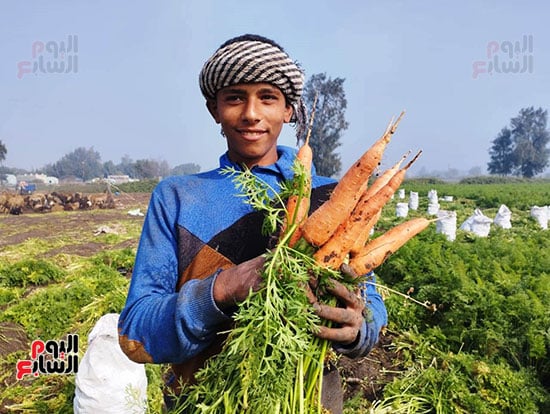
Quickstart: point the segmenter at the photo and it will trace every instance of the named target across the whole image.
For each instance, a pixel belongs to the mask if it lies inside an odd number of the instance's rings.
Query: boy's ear
[[[217,109],[217,104],[216,100],[209,99],[206,101],[206,105],[211,115],[214,119],[217,124],[221,123],[220,122]]]
[[[288,104],[286,104],[285,108],[284,121],[285,123],[289,123],[291,120],[293,115],[294,109],[292,105]]]

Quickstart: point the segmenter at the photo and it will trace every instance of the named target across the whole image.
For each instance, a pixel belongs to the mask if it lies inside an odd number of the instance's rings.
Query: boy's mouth
[[[237,129],[238,132],[243,138],[252,140],[257,139],[264,135],[267,131],[266,130],[254,129]]]

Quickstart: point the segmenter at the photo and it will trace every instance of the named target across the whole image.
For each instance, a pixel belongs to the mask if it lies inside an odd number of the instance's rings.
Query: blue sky
[[[322,72],[345,79],[344,85],[348,102],[346,117],[350,126],[343,134],[339,151],[345,169],[380,135],[393,115],[408,111],[387,151],[382,165],[391,166],[405,151],[422,149],[423,155],[410,172],[455,169],[466,171],[476,167],[485,169],[492,140],[521,108],[531,106],[550,109],[550,54],[549,3],[545,1],[362,1],[233,1],[91,1],[1,1],[0,7],[0,138],[9,150],[4,165],[37,170],[79,147],[93,147],[106,160],[117,162],[125,155],[135,160],[146,158],[165,160],[172,166],[193,162],[205,170],[215,167],[226,145],[205,107],[196,79],[203,63],[225,39],[244,33],[256,33],[275,39],[305,70],[307,75]],[[24,73],[18,78],[18,64],[28,69],[38,62],[37,44],[67,44],[71,35],[79,43],[72,55],[79,65],[66,73]],[[524,73],[498,73],[495,58],[499,64],[518,64]],[[294,146],[293,129],[287,126],[279,142]],[[510,57],[505,48],[517,43],[521,48]],[[483,71],[474,78],[474,66]],[[41,52],[51,60],[52,53]]]

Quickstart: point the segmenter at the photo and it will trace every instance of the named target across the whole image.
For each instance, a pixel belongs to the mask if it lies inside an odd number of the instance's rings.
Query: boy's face
[[[229,157],[233,162],[244,163],[250,168],[256,165],[268,165],[277,162],[277,140],[284,124],[290,121],[292,114],[292,107],[288,105],[282,92],[276,87],[267,83],[257,83],[253,84],[237,84],[222,89],[217,93],[216,100],[207,101],[208,108],[217,123],[221,125],[227,140]]]

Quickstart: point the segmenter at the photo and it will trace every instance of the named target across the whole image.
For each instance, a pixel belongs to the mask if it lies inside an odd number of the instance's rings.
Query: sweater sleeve
[[[365,301],[366,316],[357,339],[353,344],[345,346],[334,344],[334,350],[351,358],[361,357],[368,354],[376,344],[379,338],[379,334],[383,327],[387,326],[388,320],[387,311],[381,295],[373,284],[368,282],[376,282],[375,274],[371,272],[367,277],[367,281],[362,282],[361,289],[363,297]]]
[[[210,345],[217,332],[231,319],[217,307],[213,299],[212,289],[217,273],[202,280],[192,280],[184,284],[177,293],[176,289],[178,277],[177,243],[175,220],[177,205],[166,206],[165,196],[160,196],[158,186],[151,196],[140,239],[126,303],[119,318],[119,341],[123,350],[129,358],[137,362],[178,363],[192,357]]]

